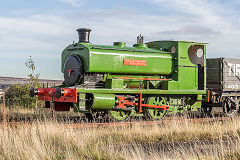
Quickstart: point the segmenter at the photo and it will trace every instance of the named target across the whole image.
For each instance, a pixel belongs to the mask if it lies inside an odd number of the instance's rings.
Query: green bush
[[[29,108],[37,107],[39,103],[37,96],[31,98],[29,94],[30,88],[32,85],[35,89],[36,88],[40,87],[39,79],[38,79],[40,74],[38,72],[36,75],[35,70],[35,64],[31,56],[28,59],[25,64],[27,68],[31,70],[31,72],[32,73],[28,74],[29,80],[27,83],[22,85],[18,84],[10,87],[6,92],[6,101],[7,105],[12,106],[18,106],[22,107]]]
[[[20,85],[20,84],[12,86],[7,90],[5,94],[6,94],[6,102],[8,106],[20,106],[26,108],[30,108],[37,107],[38,105],[38,101],[37,97],[30,97],[29,94],[30,89],[31,85],[27,83],[28,84]]]

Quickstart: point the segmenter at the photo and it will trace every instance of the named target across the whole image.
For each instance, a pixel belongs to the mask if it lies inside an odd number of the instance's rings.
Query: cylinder
[[[112,109],[115,105],[115,95],[113,94],[105,94],[93,93],[95,94],[91,94],[91,96],[86,96],[88,97],[92,97],[88,100],[92,101],[87,104],[88,105],[87,108],[96,109]]]
[[[78,32],[79,38],[79,42],[89,43],[89,37],[91,30],[92,29],[84,28],[80,28],[76,30]]]

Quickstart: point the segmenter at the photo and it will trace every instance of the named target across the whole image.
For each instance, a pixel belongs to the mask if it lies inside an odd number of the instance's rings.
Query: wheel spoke
[[[156,116],[157,114],[157,110],[154,110],[154,112],[153,116]]]
[[[124,117],[124,115],[122,111],[119,112],[121,117]]]
[[[162,119],[166,114],[168,112],[165,110],[154,108],[147,108],[147,106],[144,110],[144,112],[145,116],[151,119],[156,120]],[[148,98],[146,103],[148,103],[150,105],[158,105],[156,106],[166,105],[166,99],[163,97],[150,97]]]
[[[131,112],[131,111],[117,110],[112,110],[114,111],[110,111],[110,115],[114,120],[121,121],[125,120],[130,116]]]

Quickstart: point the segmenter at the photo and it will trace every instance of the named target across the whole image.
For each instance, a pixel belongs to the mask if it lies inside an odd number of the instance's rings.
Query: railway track
[[[224,117],[206,118],[196,118],[192,119],[184,118],[178,118],[170,117],[163,120],[155,121],[141,121],[123,122],[114,122],[96,123],[95,122],[89,123],[59,123],[64,125],[67,127],[79,129],[82,128],[96,128],[115,127],[123,127],[142,126],[154,126],[159,125],[159,126],[168,124],[173,123],[203,123],[220,122],[229,121],[233,119],[229,117]],[[5,125],[14,127],[23,126],[29,126],[35,124],[40,124],[37,122],[7,122],[3,123],[4,122],[0,123],[0,126],[4,126]],[[52,121],[55,122],[57,121]]]
[[[88,117],[84,115],[76,115],[60,114],[56,114],[53,119],[51,114],[47,113],[43,113],[39,114],[30,114],[26,115],[22,114],[7,114],[5,115],[6,121],[11,122],[29,122],[44,121],[55,120],[61,123],[87,123],[90,121]],[[178,114],[170,115],[159,121],[160,122],[164,121],[162,120],[167,120],[175,118],[185,118],[192,119],[199,118],[197,119],[204,117],[200,112],[185,112],[181,114]],[[143,117],[130,117],[127,121],[127,122],[138,121],[150,121],[148,120],[144,120]],[[218,111],[216,111],[209,117],[216,117],[220,118],[225,116],[222,112]],[[110,119],[97,119],[97,118],[92,122],[105,122],[109,120]],[[3,121],[3,115],[0,114],[0,122]]]
[[[187,119],[182,118],[178,119],[170,118],[164,120],[156,121],[142,121],[124,122],[117,122],[99,123],[94,123],[76,124],[78,123],[72,124],[65,124],[69,127],[74,128],[91,128],[108,127],[123,127],[139,126],[149,126],[160,125],[164,125],[170,123],[187,123],[185,122],[194,123],[199,123],[210,122],[223,121],[227,121],[232,119],[228,117],[219,117],[217,118],[205,118]]]

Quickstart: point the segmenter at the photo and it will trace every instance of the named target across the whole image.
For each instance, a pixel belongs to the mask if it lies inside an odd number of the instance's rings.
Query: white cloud
[[[23,49],[45,51],[51,51],[63,49],[67,44],[77,40],[77,33],[74,31],[79,27],[88,27],[93,29],[89,40],[94,43],[105,44],[112,44],[113,41],[126,41],[131,45],[136,42],[136,36],[141,33],[146,36],[146,41],[168,39],[201,41],[213,43],[209,46],[213,52],[217,48],[221,48],[223,49],[217,54],[224,56],[228,47],[223,48],[224,43],[229,43],[234,47],[239,40],[240,34],[238,29],[236,26],[232,25],[226,17],[222,17],[216,10],[221,6],[217,6],[218,8],[212,8],[207,1],[201,2],[197,2],[192,4],[187,0],[180,2],[176,0],[169,0],[168,6],[173,8],[169,12],[173,11],[180,12],[180,14],[166,14],[162,15],[139,13],[125,9],[113,10],[115,9],[102,10],[98,9],[82,11],[75,15],[77,17],[66,18],[55,16],[37,15],[21,18],[12,18],[0,17],[0,33],[1,37],[0,42],[0,47],[3,49],[11,48],[11,46],[14,42],[16,49]],[[154,0],[154,3],[161,2],[166,0]],[[237,49],[230,48],[237,51],[239,50]]]
[[[169,8],[169,13],[163,15],[169,18],[173,18],[170,24],[170,20],[162,21],[162,24],[168,26],[169,28],[160,30],[157,35],[153,33],[150,37],[155,40],[157,36],[164,37],[171,36],[170,38],[177,40],[181,39],[184,40],[190,40],[210,42],[211,43],[208,47],[208,57],[221,57],[219,56],[227,57],[239,57],[240,49],[237,47],[240,40],[240,32],[239,27],[238,18],[236,18],[239,13],[235,11],[231,10],[231,7],[227,7],[222,3],[215,1],[211,1],[205,0],[201,1],[193,0],[151,0],[150,2],[160,7],[164,7]],[[176,17],[172,17],[173,14]]]
[[[4,51],[8,50],[11,51],[16,51],[16,54],[18,54],[17,51],[27,51],[25,52],[33,51],[33,56],[35,51],[46,51],[57,51],[61,48],[63,48],[66,44],[63,43],[62,40],[70,36],[74,32],[70,29],[72,27],[68,21],[59,17],[53,16],[34,15],[29,17],[20,18],[0,17],[0,55]]]
[[[67,3],[72,5],[76,7],[79,7],[83,5],[85,1],[83,0],[59,0],[59,1]]]
[[[145,36],[146,41],[171,39],[176,40],[182,40],[210,42],[209,48],[211,52],[209,56],[216,54],[220,56],[229,56],[228,52],[232,52],[231,56],[236,56],[240,51],[237,47],[240,40],[240,32],[237,26],[232,24],[232,21],[226,16],[221,16],[224,11],[224,6],[207,1],[195,1],[185,0],[181,1],[175,0],[152,0],[152,3],[169,9],[169,13],[159,14],[149,14],[143,12],[139,13],[134,10],[128,9],[110,9],[106,10],[96,9],[89,9],[80,11],[71,17],[66,17],[52,16],[41,14],[20,18],[0,17],[0,50],[7,49],[13,50],[12,44],[14,44],[14,49],[26,50],[49,51],[58,51],[64,49],[65,46],[74,40],[77,41],[77,33],[74,31],[79,27],[88,27],[93,29],[90,38],[90,42],[101,44],[112,44],[113,41],[127,41],[128,45],[131,45],[136,42],[136,36],[141,33]]]

